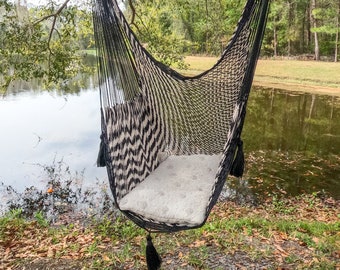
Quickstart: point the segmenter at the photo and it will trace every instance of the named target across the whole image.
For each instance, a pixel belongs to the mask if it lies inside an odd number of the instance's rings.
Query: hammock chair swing
[[[106,166],[111,189],[117,208],[136,224],[148,231],[146,252],[147,256],[148,269],[158,269],[160,261],[151,241],[150,232],[171,232],[202,227],[206,221],[222,190],[228,174],[238,177],[243,175],[244,163],[241,134],[246,112],[246,106],[260,49],[267,18],[269,0],[248,0],[234,33],[218,62],[210,69],[196,76],[184,76],[158,61],[142,46],[134,34],[115,0],[95,0],[93,11],[94,28],[98,59],[99,82],[101,109],[101,143],[97,162],[99,166]]]

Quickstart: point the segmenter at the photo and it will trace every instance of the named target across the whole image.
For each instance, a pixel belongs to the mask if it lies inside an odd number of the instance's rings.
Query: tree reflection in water
[[[242,201],[260,201],[273,194],[288,196],[322,191],[340,200],[340,98],[336,97],[270,89],[253,88],[250,96],[243,134],[244,148],[246,159],[246,169],[243,179],[227,178],[227,188],[221,198],[236,198]],[[105,169],[95,167],[99,142],[100,129],[99,96],[96,90],[96,79],[84,76],[83,87],[76,87],[66,92],[57,89],[48,94],[36,86],[30,86],[22,83],[8,95],[0,101],[1,112],[0,117],[1,138],[0,143],[1,154],[4,158],[0,165],[0,181],[4,183],[3,188],[9,186],[13,188],[12,192],[20,194],[27,188],[34,187],[30,192],[44,192],[49,178],[44,176],[43,168],[31,164],[53,164],[56,155],[65,162],[71,171],[83,172],[84,188],[92,188],[94,192],[101,193],[95,181],[107,182]],[[63,179],[70,196],[74,196],[74,189],[68,189],[66,173]],[[48,196],[44,193],[43,198]],[[77,202],[81,201],[80,196]]]
[[[288,196],[293,196],[303,193],[310,193],[322,191],[340,200],[340,101],[338,97],[258,88],[251,92],[243,135],[246,158],[246,170],[242,184],[237,180],[231,178],[227,180],[228,186],[234,190],[238,190],[238,198],[255,198],[263,199],[268,195],[273,193]]]

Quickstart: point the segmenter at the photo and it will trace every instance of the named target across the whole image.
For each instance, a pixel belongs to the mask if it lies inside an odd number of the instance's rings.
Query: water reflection
[[[256,195],[262,197],[272,193],[287,195],[293,195],[323,191],[339,199],[340,193],[340,99],[336,97],[266,89],[257,89],[251,92],[243,135],[245,150],[247,157],[247,169],[244,180],[247,184],[241,184],[236,180],[231,179],[228,184],[236,191],[242,187],[239,193]]]
[[[255,150],[259,149],[264,150],[295,151],[305,151],[317,154],[338,154],[340,149],[340,102],[339,98],[328,96],[324,96],[313,94],[289,92],[276,90],[260,89],[251,92],[244,132],[244,139],[249,142],[247,145],[247,150]]]
[[[98,78],[95,76],[93,76],[95,72],[95,67],[97,63],[97,58],[93,55],[85,55],[83,58],[83,66],[82,73],[80,73],[71,80],[64,81],[54,85],[54,86],[49,85],[47,87],[41,79],[33,79],[29,82],[20,80],[16,80],[11,82],[8,88],[5,93],[0,92],[0,97],[13,96],[20,94],[27,91],[40,93],[43,90],[52,92],[59,95],[72,94],[78,94],[82,91],[86,90],[92,85],[98,85]]]
[[[48,180],[41,169],[41,165],[53,164],[53,160],[62,160],[69,166],[71,170],[80,172],[84,170],[84,177],[90,182],[94,182],[96,178],[106,178],[105,170],[95,167],[100,131],[99,99],[97,89],[93,88],[77,94],[66,94],[62,96],[56,91],[50,92],[34,92],[30,91],[8,96],[0,102],[0,125],[1,135],[0,146],[2,157],[0,168],[0,181],[17,189],[21,190],[30,186],[45,187]]]
[[[234,193],[241,193],[251,197],[264,197],[273,192],[290,195],[323,190],[340,199],[340,99],[334,97],[265,89],[253,89],[249,100],[248,109],[243,135],[244,144],[247,161],[247,170],[244,178],[241,182],[230,177],[227,184],[234,189]],[[41,165],[51,165],[53,161],[62,159],[72,171],[83,172],[84,185],[95,186],[98,179],[107,181],[106,169],[96,167],[96,163],[100,131],[99,94],[91,78],[86,78],[88,86],[68,93],[62,93],[57,90],[51,92],[34,90],[24,91],[17,91],[0,100],[0,146],[1,152],[0,181],[12,186],[20,191],[29,186],[45,188],[48,181]]]

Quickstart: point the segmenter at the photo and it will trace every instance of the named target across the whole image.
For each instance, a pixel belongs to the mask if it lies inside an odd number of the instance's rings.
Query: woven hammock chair
[[[246,106],[265,27],[269,0],[248,0],[235,31],[218,62],[210,69],[197,76],[192,77],[184,76],[156,60],[140,43],[134,34],[115,0],[95,0],[93,13],[95,35],[98,57],[102,126],[101,144],[98,164],[107,168],[110,185],[116,205],[125,215],[139,226],[150,232],[170,232],[201,227],[205,223],[210,212],[217,201],[228,175],[242,176],[243,171],[243,158],[241,134],[246,112]]]

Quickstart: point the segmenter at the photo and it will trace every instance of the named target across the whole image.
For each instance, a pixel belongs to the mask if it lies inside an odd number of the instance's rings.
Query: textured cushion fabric
[[[172,223],[190,226],[196,226],[201,224],[205,219],[206,209],[208,205],[215,179],[221,156],[219,155],[203,155],[178,156],[170,156],[161,163],[158,168],[154,171],[141,183],[121,199],[119,205],[121,210],[128,210],[143,216],[145,218],[155,220],[166,223]]]

